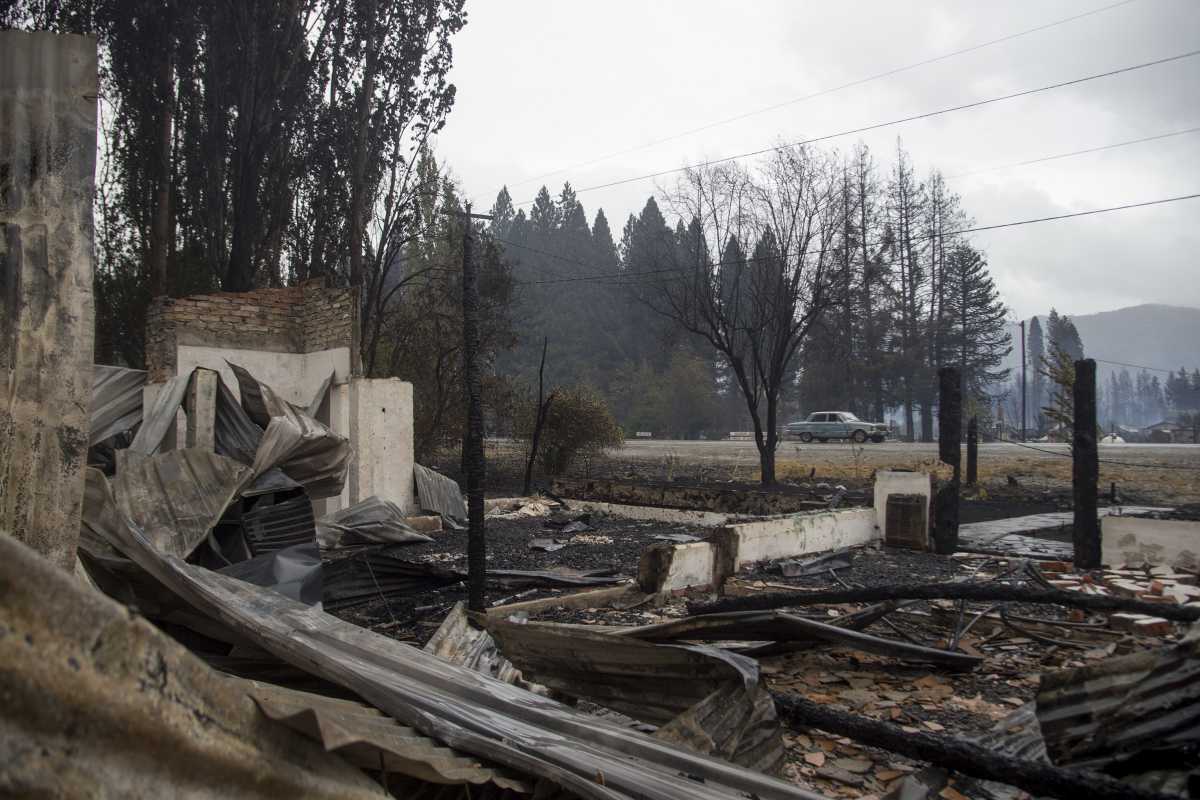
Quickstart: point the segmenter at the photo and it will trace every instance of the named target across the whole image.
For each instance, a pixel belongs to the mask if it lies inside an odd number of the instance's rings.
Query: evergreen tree
[[[945,264],[944,281],[946,288],[944,319],[948,321],[945,348],[954,358],[946,363],[956,363],[960,371],[964,397],[985,398],[989,388],[1007,379],[1009,370],[1000,366],[1012,350],[1011,337],[1005,322],[1007,311],[989,274],[982,254],[969,245],[959,244],[949,254]]]
[[[490,230],[495,237],[507,240],[513,226],[516,214],[509,191],[505,185],[500,191],[489,213],[492,218],[489,224]]]

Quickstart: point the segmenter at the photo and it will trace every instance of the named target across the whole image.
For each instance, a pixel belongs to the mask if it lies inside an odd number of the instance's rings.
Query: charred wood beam
[[[1085,594],[1060,590],[1038,589],[992,583],[964,582],[944,584],[900,584],[799,593],[775,593],[722,599],[714,602],[689,604],[689,612],[694,615],[706,615],[734,611],[750,611],[819,604],[872,603],[890,600],[926,600],[943,599],[988,602],[1019,602],[1055,605],[1101,612],[1125,612],[1150,615],[1178,622],[1200,621],[1200,608],[1148,602],[1111,596]]]
[[[819,729],[840,736],[845,736],[867,745],[880,748],[979,778],[1015,786],[1033,795],[1073,800],[1085,796],[1092,800],[1165,800],[1173,796],[1146,790],[1093,771],[1056,767],[1051,764],[1006,756],[967,740],[921,732],[906,732],[896,725],[834,710],[795,695],[773,693],[778,714],[788,725]]]

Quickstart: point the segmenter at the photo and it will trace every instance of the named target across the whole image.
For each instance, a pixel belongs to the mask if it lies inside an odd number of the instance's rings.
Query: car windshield
[[[844,422],[845,421],[849,422],[852,421],[860,421],[853,413],[849,412],[840,412]]]

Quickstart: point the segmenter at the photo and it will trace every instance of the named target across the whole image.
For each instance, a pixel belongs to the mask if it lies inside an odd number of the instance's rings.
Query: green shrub
[[[621,446],[624,436],[603,399],[589,387],[577,386],[555,390],[541,435],[539,445],[538,462],[544,474],[551,476],[563,475],[580,458],[592,458],[606,450]],[[516,421],[518,437],[527,442],[531,441],[536,415],[536,397],[522,403]]]

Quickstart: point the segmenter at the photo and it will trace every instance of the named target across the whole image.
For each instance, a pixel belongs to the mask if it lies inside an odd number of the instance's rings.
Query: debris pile
[[[547,560],[544,570],[489,563],[488,582],[501,593],[487,614],[468,615],[459,602],[465,565],[439,545],[440,537],[460,537],[466,509],[457,483],[417,466],[418,506],[435,517],[408,519],[396,505],[375,496],[318,519],[311,501],[340,494],[352,456],[347,441],[238,366],[240,401],[216,378],[211,447],[167,447],[181,407],[196,428],[196,373],[166,384],[143,415],[132,412],[141,379],[105,371],[92,409],[107,436],[93,443],[79,547],[82,573],[103,598],[2,538],[3,620],[6,680],[25,694],[6,714],[0,746],[33,740],[45,754],[20,760],[13,787],[65,786],[86,768],[115,790],[128,790],[130,759],[154,759],[155,747],[127,743],[123,762],[96,744],[74,765],[63,755],[78,733],[136,729],[157,742],[186,736],[188,708],[216,729],[136,778],[156,791],[179,787],[190,764],[217,763],[227,748],[240,753],[229,765],[260,763],[280,791],[330,796],[408,796],[438,785],[474,786],[471,796],[790,798],[840,797],[954,798],[1184,797],[1194,789],[1200,709],[1200,638],[1186,626],[1200,619],[1200,589],[1194,572],[1145,564],[1081,573],[1066,562],[963,552],[948,556],[861,546],[750,566],[711,593],[647,594],[623,577],[622,565],[569,569],[570,557],[629,543],[610,521],[538,498],[492,505],[491,524],[510,533],[512,551]],[[640,546],[698,539],[693,533],[645,522],[632,542]],[[55,589],[56,612],[80,622],[58,626],[45,619],[33,579]],[[421,650],[396,639],[416,615],[436,631]],[[369,603],[385,611],[369,629],[337,617]],[[57,728],[32,709],[67,706],[74,728]],[[127,616],[114,599],[155,623]],[[443,598],[415,608],[412,598]]]

